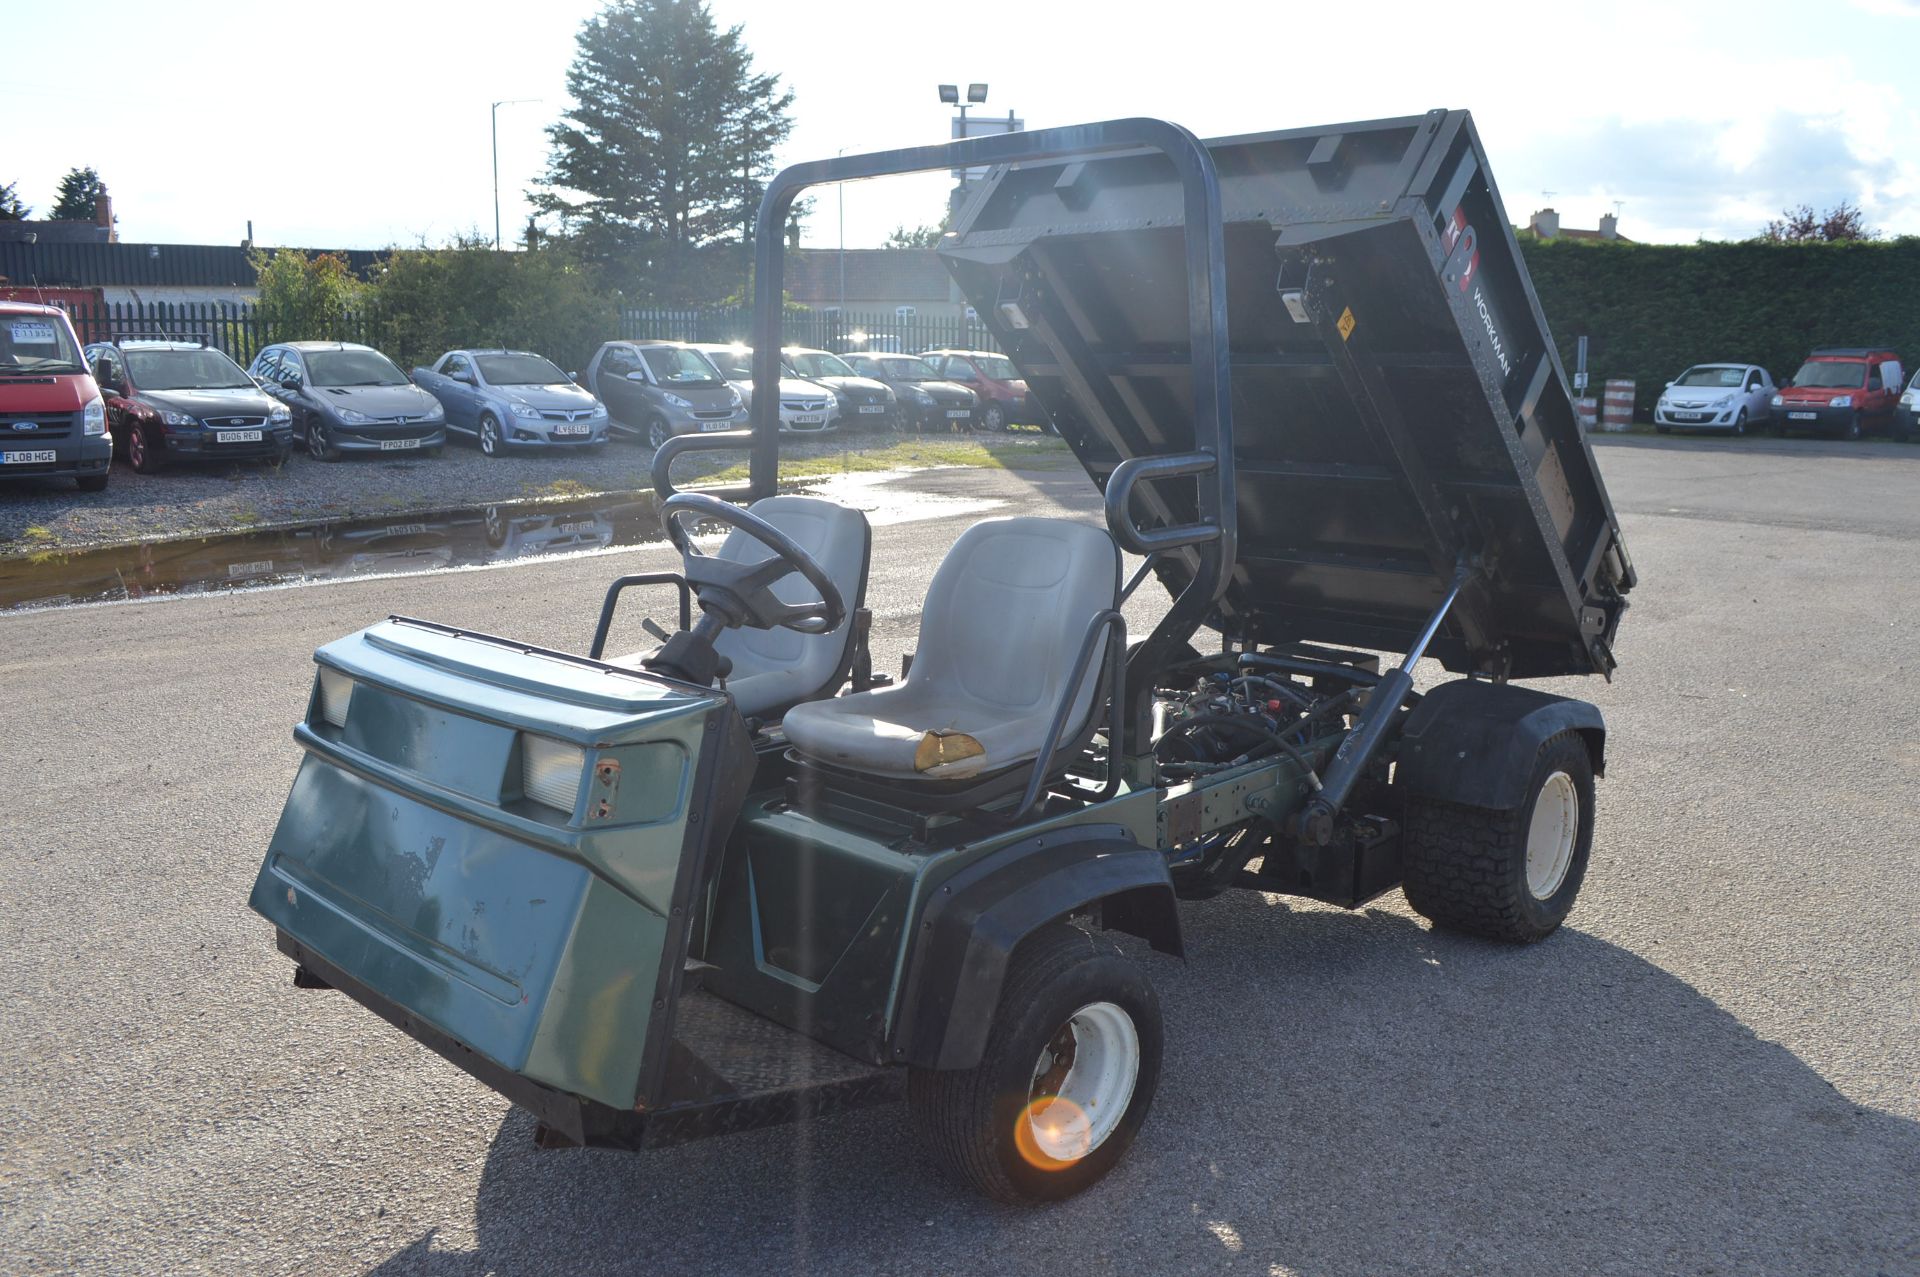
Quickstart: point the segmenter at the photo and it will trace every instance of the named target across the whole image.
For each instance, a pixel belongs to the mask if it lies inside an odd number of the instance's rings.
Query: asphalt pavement
[[[1393,893],[1358,913],[1242,892],[1186,908],[1187,961],[1142,955],[1168,1014],[1168,1053],[1155,1111],[1126,1162],[1089,1195],[1047,1210],[1015,1211],[972,1200],[924,1160],[896,1107],[642,1154],[536,1151],[531,1119],[338,994],[300,992],[245,899],[298,759],[289,729],[305,703],[316,645],[395,611],[583,650],[607,579],[669,562],[660,548],[468,571],[44,612],[0,619],[0,770],[6,806],[0,940],[0,1271],[108,1273],[646,1274],[780,1272],[1412,1274],[1920,1274],[1920,656],[1920,450],[1883,445],[1642,439],[1598,448],[1642,581],[1621,631],[1617,678],[1542,684],[1599,702],[1612,728],[1592,869],[1570,923],[1542,945],[1516,950],[1434,933]],[[1091,490],[1075,471],[940,470],[864,490],[878,515],[871,598],[881,667],[911,647],[920,593],[953,537],[982,512],[1096,514]]]

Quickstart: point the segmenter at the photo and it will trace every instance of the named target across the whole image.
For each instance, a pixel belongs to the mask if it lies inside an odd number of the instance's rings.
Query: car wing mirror
[[[635,370],[625,374],[625,379],[631,382],[643,385],[649,384],[645,373],[639,370]]]

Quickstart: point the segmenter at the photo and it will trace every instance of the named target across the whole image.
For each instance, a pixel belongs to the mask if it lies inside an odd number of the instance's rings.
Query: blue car
[[[415,368],[413,382],[434,396],[445,409],[447,430],[473,437],[483,455],[496,458],[511,450],[565,450],[602,447],[607,441],[610,421],[606,408],[591,393],[575,384],[551,361],[534,353],[503,350],[458,350],[446,352],[431,368]]]

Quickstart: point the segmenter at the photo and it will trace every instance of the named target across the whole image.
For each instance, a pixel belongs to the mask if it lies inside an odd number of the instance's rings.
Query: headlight
[[[590,419],[595,420],[604,419],[608,414],[606,409],[603,404],[595,403],[591,410]]]
[[[337,728],[343,728],[346,720],[354,683],[348,676],[330,668],[322,666],[318,673],[318,686],[321,716],[328,723]]]
[[[273,425],[281,425],[288,424],[291,420],[291,412],[283,405],[275,404],[270,409],[268,416],[269,423]]]
[[[729,406],[736,409],[742,406],[744,401],[741,395],[737,389],[729,386]]]
[[[540,417],[540,410],[528,404],[522,403],[515,403],[510,405],[512,413],[517,417],[535,419]]]
[[[1784,404],[1783,396],[1776,394],[1770,400],[1771,406],[1776,407],[1782,407]]]
[[[190,414],[163,409],[160,414],[166,425],[190,427],[200,425],[199,420]]]
[[[536,735],[523,734],[521,738],[523,766],[522,788],[525,796],[571,816],[576,808],[586,769],[586,752],[579,747]]]
[[[373,421],[373,417],[353,409],[339,406],[334,406],[332,410],[337,419],[344,424],[367,424]]]
[[[925,405],[930,405],[936,402],[933,396],[928,392],[921,389],[915,388],[912,392],[915,402]]]
[[[104,434],[106,430],[106,413],[103,399],[96,395],[83,408],[83,435],[96,436]]]
[[[687,409],[692,407],[692,403],[687,399],[671,393],[663,393],[663,399],[670,405],[678,408]]]
[[[1853,398],[1849,395],[1845,395],[1836,397],[1830,401],[1830,406],[1834,408],[1850,408],[1853,404]]]

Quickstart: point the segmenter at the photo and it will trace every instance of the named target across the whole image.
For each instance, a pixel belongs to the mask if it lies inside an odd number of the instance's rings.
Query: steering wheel
[[[685,577],[706,612],[717,615],[729,626],[745,625],[760,629],[786,628],[804,634],[825,634],[837,629],[846,617],[845,600],[827,573],[805,549],[770,523],[742,507],[701,493],[681,492],[667,498],[660,510],[669,541],[683,557]],[[772,558],[751,564],[704,554],[695,547],[681,520],[686,514],[716,521],[744,532],[772,553]],[[796,572],[818,591],[818,601],[795,604],[783,603],[769,587]]]

